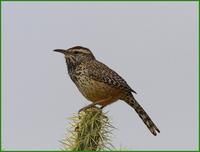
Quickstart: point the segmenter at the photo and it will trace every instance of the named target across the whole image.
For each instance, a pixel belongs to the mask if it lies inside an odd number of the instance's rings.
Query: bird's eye
[[[74,51],[74,54],[78,54],[79,52],[78,51]]]

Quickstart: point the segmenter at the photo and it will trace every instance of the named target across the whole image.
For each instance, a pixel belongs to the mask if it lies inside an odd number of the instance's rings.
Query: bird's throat
[[[68,73],[71,74],[72,74],[76,67],[76,62],[72,59],[74,58],[65,58],[68,70]]]

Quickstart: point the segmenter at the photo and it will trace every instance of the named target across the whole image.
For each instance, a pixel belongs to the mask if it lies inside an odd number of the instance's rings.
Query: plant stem
[[[81,112],[76,116],[72,117],[72,121],[71,125],[72,129],[70,131],[70,135],[65,139],[62,142],[64,146],[64,150],[72,150],[76,151],[85,150],[89,150],[96,151],[101,150],[110,149],[111,145],[110,140],[111,131],[114,127],[111,125],[109,120],[105,113],[102,112],[102,110],[96,107],[93,107]]]

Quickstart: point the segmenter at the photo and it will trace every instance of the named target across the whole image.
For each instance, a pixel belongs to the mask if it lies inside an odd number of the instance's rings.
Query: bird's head
[[[53,51],[59,52],[64,54],[66,59],[67,64],[76,65],[77,65],[85,61],[86,61],[90,60],[95,59],[95,58],[92,52],[87,48],[80,46],[76,46],[71,48],[64,50],[66,49],[57,49]]]

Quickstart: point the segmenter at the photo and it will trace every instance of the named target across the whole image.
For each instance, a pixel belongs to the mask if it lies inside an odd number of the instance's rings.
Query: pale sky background
[[[81,108],[89,103],[79,92],[68,76],[63,55],[51,51],[58,48],[68,48],[77,45],[81,45],[90,48],[98,59],[117,71],[138,94],[135,97],[151,117],[161,131],[156,137],[152,135],[132,108],[123,102],[119,101],[105,108],[104,111],[108,111],[113,125],[118,128],[113,132],[114,136],[112,142],[116,149],[139,150],[195,150],[198,146],[198,85],[198,34],[198,6],[196,2],[92,2],[2,2],[2,48],[3,68],[2,129],[2,148],[12,150],[57,150],[63,147],[59,142],[65,135],[66,129],[69,125],[67,119]]]

